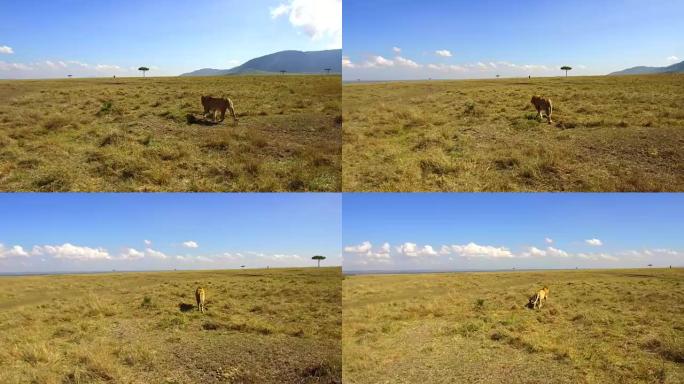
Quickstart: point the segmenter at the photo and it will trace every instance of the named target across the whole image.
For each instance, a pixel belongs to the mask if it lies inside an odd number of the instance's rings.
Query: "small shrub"
[[[467,101],[464,106],[463,115],[473,117],[479,117],[484,115],[484,114],[483,110],[476,105],[475,102],[471,101]]]
[[[152,302],[152,298],[148,296],[145,296],[140,306],[142,308],[150,308],[154,307],[153,303]]]
[[[107,100],[109,101],[104,101],[96,115],[98,116],[102,116],[111,113],[113,108],[113,104],[111,100]]]

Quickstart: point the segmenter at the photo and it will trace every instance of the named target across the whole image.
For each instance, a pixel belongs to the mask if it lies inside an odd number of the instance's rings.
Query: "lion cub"
[[[548,121],[548,125],[552,123],[551,117],[552,111],[552,103],[550,99],[545,97],[536,95],[532,97],[531,102],[534,106],[537,111],[537,118],[543,118],[542,111],[545,112]]]
[[[196,290],[195,295],[198,308],[198,310],[202,312],[203,314],[205,311],[205,304],[206,294],[204,288],[200,287],[199,286]]]
[[[221,115],[220,122],[224,121],[226,110],[229,110],[232,116],[235,124],[238,120],[235,114],[234,107],[232,101],[228,98],[214,98],[210,96],[201,96],[201,102],[203,106],[204,110],[204,116],[206,117],[209,113],[213,113],[212,117],[215,122],[217,120],[216,116],[219,111]]]
[[[528,306],[534,309],[535,308],[541,308],[543,304],[542,301],[545,303],[548,297],[549,292],[549,288],[548,287],[544,287],[544,288],[540,290],[529,299],[529,301]]]

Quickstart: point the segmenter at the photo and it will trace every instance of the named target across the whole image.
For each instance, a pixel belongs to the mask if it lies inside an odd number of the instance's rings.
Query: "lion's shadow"
[[[199,117],[199,118],[192,114],[187,114],[186,117],[186,121],[188,125],[196,124],[199,125],[210,126],[214,126],[222,123],[224,121],[216,121],[208,119],[204,117]]]
[[[195,309],[195,305],[186,303],[179,303],[179,305],[178,305],[181,312],[187,312],[191,311]]]

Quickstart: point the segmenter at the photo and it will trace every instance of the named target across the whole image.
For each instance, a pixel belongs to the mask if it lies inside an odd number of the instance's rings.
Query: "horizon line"
[[[322,268],[342,268],[342,265],[330,265],[328,266],[319,267],[313,266],[299,266],[277,267],[243,268],[228,268],[206,269],[160,269],[138,270],[104,270],[82,271],[60,271],[38,272],[0,272],[0,277],[35,276],[40,276],[85,275],[91,274],[95,275],[108,274],[131,273],[148,273],[171,272],[186,272],[219,271],[264,270],[303,269],[313,268],[315,269]]]
[[[67,81],[76,79],[77,80],[89,80],[108,79],[112,80],[125,79],[146,79],[169,78],[175,78],[179,77],[190,78],[238,77],[241,76],[262,76],[266,77],[275,76],[279,77],[282,76],[342,76],[342,73],[338,72],[332,72],[329,74],[322,73],[292,72],[281,74],[277,72],[253,72],[251,73],[230,74],[224,75],[189,76],[175,75],[166,75],[142,77],[134,76],[118,76],[114,78],[113,76],[89,77],[57,77],[35,78],[0,78],[0,81],[29,81],[52,80],[63,80]]]
[[[619,270],[642,269],[671,269],[684,268],[684,265],[670,265],[666,266],[656,266],[650,267],[646,266],[642,267],[608,267],[602,268],[598,267],[586,268],[581,267],[569,268],[519,268],[491,269],[469,269],[435,270],[343,270],[343,274],[348,275],[380,275],[403,274],[427,274],[450,273],[477,273],[500,272],[519,272],[542,271],[570,271],[581,270],[585,271],[590,270]]]

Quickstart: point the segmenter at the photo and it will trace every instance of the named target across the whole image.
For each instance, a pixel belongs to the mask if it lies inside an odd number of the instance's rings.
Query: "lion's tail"
[[[233,118],[234,122],[237,122],[238,121],[232,100],[228,97],[226,97],[227,102],[229,111],[230,111]]]

